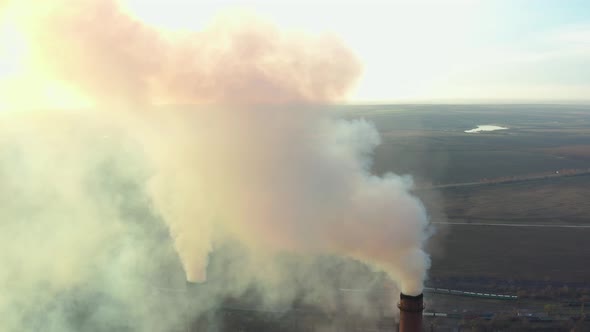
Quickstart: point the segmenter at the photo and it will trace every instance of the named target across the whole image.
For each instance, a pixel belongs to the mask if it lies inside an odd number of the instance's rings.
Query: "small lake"
[[[488,131],[505,130],[510,128],[491,125],[478,125],[477,128],[472,129],[463,131],[466,133],[476,133]]]

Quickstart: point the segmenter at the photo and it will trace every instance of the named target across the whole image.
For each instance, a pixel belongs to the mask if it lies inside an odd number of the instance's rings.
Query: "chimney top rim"
[[[411,299],[418,300],[423,298],[423,293],[421,293],[418,295],[412,296],[414,295],[409,295],[402,293],[400,293],[400,299]]]

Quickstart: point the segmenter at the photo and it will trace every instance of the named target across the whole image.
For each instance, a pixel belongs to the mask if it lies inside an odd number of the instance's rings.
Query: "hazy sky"
[[[483,0],[479,1],[439,0],[392,0],[388,1],[334,0],[217,1],[211,0],[121,0],[133,16],[159,28],[169,30],[199,30],[204,28],[220,13],[245,10],[273,22],[283,29],[302,30],[315,34],[326,33],[337,35],[358,57],[363,65],[363,74],[350,98],[351,102],[425,102],[469,100],[484,101],[538,101],[549,100],[570,101],[589,100],[590,92],[590,0]],[[0,78],[12,75],[21,56],[22,42],[8,23],[0,27]],[[43,90],[46,98],[57,106],[73,98],[68,91],[54,87]],[[0,95],[3,99],[15,98],[14,80],[0,87],[5,90]],[[29,87],[34,84],[22,78],[19,84]]]
[[[285,28],[302,29],[313,32],[330,32],[339,35],[356,53],[364,64],[364,75],[352,97],[353,101],[375,101],[459,99],[549,99],[570,100],[589,99],[590,93],[590,2],[586,0],[557,0],[423,1],[417,0],[395,1],[240,1],[138,0],[128,0],[128,8],[139,17],[155,25],[170,29],[192,29],[204,26],[216,12],[230,8],[239,8],[254,11],[270,19]]]

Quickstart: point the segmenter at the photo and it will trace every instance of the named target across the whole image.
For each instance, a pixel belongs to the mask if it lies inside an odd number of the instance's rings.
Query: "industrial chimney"
[[[423,303],[423,293],[416,296],[406,295],[400,292],[400,301],[397,307],[400,309],[399,332],[422,332],[422,313],[424,308]]]

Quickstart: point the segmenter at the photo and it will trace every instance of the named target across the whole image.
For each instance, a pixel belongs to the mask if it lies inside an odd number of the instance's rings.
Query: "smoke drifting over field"
[[[335,256],[356,259],[389,274],[407,294],[419,294],[430,260],[421,249],[427,237],[427,216],[421,203],[409,193],[412,179],[391,174],[379,178],[369,173],[372,152],[380,138],[372,124],[362,120],[340,120],[317,105],[342,99],[360,73],[360,65],[352,53],[331,36],[314,37],[279,30],[271,24],[246,16],[224,17],[205,30],[170,36],[159,32],[123,13],[114,1],[53,1],[42,6],[25,1],[13,4],[20,27],[31,43],[26,65],[43,76],[73,87],[95,106],[93,111],[4,113],[0,135],[1,220],[0,246],[2,295],[0,309],[3,331],[35,330],[38,324],[52,330],[109,330],[133,317],[131,329],[159,331],[176,323],[187,304],[177,299],[161,310],[162,297],[150,295],[157,283],[174,284],[175,250],[189,281],[205,281],[210,270],[227,282],[188,307],[193,311],[212,306],[225,295],[237,294],[258,283],[269,301],[290,301],[294,287],[279,287],[294,281],[305,284],[306,291],[317,293],[323,305],[330,306],[330,295],[313,257]],[[240,255],[219,254],[226,257],[211,265],[209,259],[223,248],[240,248]],[[185,107],[153,107],[154,103],[199,104]],[[299,258],[297,263],[285,263],[284,254]],[[89,307],[88,312],[73,304],[81,302]],[[43,321],[32,319],[42,313]]]

